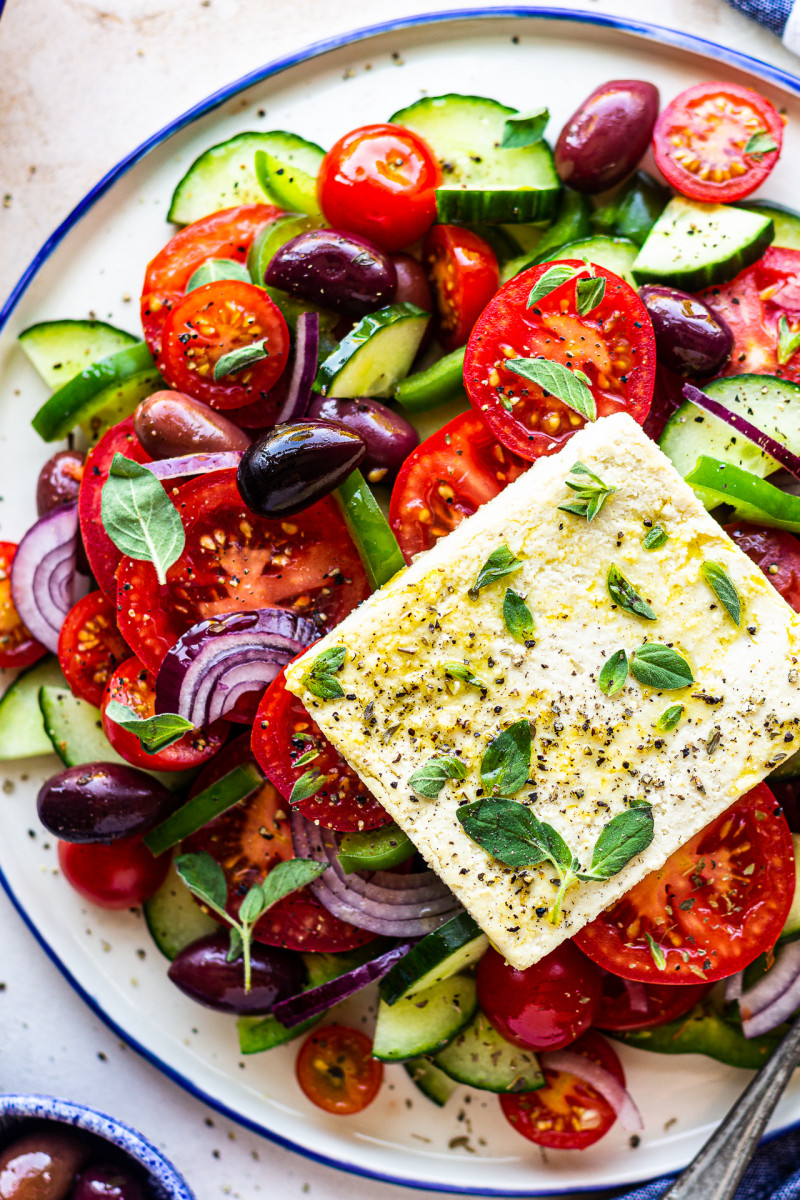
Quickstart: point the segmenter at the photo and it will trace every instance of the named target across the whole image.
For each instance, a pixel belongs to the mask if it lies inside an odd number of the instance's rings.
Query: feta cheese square
[[[287,685],[512,966],[525,969],[577,932],[751,788],[800,745],[800,619],[712,519],[667,459],[629,416],[620,413],[584,427],[557,455],[536,461],[530,470],[381,589],[287,670]],[[489,741],[523,717],[531,723],[533,743],[530,777],[513,798],[557,830],[585,868],[599,835],[610,819],[637,803],[651,804],[656,832],[650,845],[609,880],[581,882],[567,891],[559,924],[548,919],[558,889],[549,863],[519,871],[500,864],[470,838],[455,816],[459,807],[483,796],[479,768]],[[653,690],[630,674],[621,690],[608,697],[597,683],[602,667],[619,648],[630,654],[647,641],[667,644],[686,658],[695,682],[678,690]],[[576,499],[564,482],[578,460],[615,490],[592,521],[558,507]],[[415,792],[408,780],[431,756],[458,755],[466,778],[446,782],[434,800]],[[322,651],[345,646],[346,659],[335,675],[345,696],[325,701],[308,690],[307,673]],[[523,597],[535,620],[535,633],[522,645],[505,626],[502,603],[508,587]],[[742,602],[738,627],[700,568],[708,561],[723,566]],[[481,567],[503,545],[521,562],[517,570],[468,596]],[[606,580],[614,565],[656,615],[651,620],[614,602]],[[656,723],[668,706],[683,705],[678,726],[662,733]],[[483,686],[454,680],[442,664],[461,662]],[[657,549],[644,548],[645,535],[658,524],[668,537]]]

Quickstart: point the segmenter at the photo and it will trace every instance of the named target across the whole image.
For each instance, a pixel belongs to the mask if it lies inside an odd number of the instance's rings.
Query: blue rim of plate
[[[63,239],[90,209],[122,177],[145,156],[173,135],[249,88],[290,69],[331,52],[391,33],[455,22],[487,19],[561,21],[609,29],[709,57],[800,95],[800,79],[776,66],[704,38],[655,24],[580,10],[523,6],[486,6],[423,14],[381,22],[311,44],[252,71],[191,107],[134,149],[103,176],[48,237],[17,282],[0,311],[1,333],[31,282]],[[413,1189],[449,1194],[508,1198],[521,1197],[535,1198],[574,1194],[575,1188],[551,1187],[545,1191],[469,1188],[406,1178],[348,1163],[316,1152],[231,1109],[153,1053],[116,1022],[86,990],[34,925],[0,866],[0,883],[18,914],[42,949],[91,1010],[120,1038],[169,1079],[219,1113],[259,1135],[306,1158],[345,1173]],[[761,1144],[800,1126],[800,1120],[766,1136]],[[585,1193],[629,1185],[604,1184],[581,1189]],[[0,0],[1,15],[5,0]]]

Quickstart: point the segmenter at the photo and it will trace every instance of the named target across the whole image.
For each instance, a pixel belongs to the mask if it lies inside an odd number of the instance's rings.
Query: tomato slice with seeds
[[[336,1115],[351,1115],[361,1111],[375,1100],[383,1079],[383,1064],[372,1057],[372,1042],[362,1031],[339,1025],[330,1025],[314,1031],[306,1039],[300,1049],[296,1061],[296,1073],[299,1085],[308,1099],[319,1108]]]
[[[277,863],[294,857],[287,804],[273,784],[267,779],[261,788],[246,800],[217,817],[182,843],[182,853],[208,851],[222,867],[228,884],[228,911],[235,916],[244,896],[252,885],[263,880]],[[284,898],[267,911],[254,926],[254,937],[263,943],[300,951],[336,952],[353,949],[375,939],[375,935],[344,922],[327,911],[307,887]],[[190,797],[210,786],[223,775],[245,762],[254,763],[249,734],[244,734],[227,745],[199,775],[190,792]]]
[[[577,280],[588,278],[586,263],[568,258],[559,263],[575,269],[577,274],[528,307],[531,290],[554,264],[546,263],[531,268],[507,282],[483,310],[468,341],[464,365],[464,383],[472,406],[486,421],[496,438],[512,451],[529,461],[558,451],[585,422],[584,417],[533,382],[507,369],[506,363],[512,358],[541,358],[585,375],[600,417],[625,411],[642,425],[652,401],[656,358],[651,320],[642,301],[626,282],[601,266],[591,265],[593,276],[604,281],[603,296],[591,310],[581,315],[578,310]]]
[[[417,447],[403,464],[392,491],[389,520],[407,562],[416,554],[429,548],[528,469],[529,463],[504,447],[495,437],[481,416],[474,412],[467,412],[456,417]]]
[[[280,310],[264,289],[239,280],[226,279],[194,288],[170,313],[163,327],[161,350],[157,362],[160,372],[171,386],[217,409],[239,409],[265,399],[286,365],[289,346],[288,328]],[[225,355],[254,346],[264,356],[217,378],[217,366]]]
[[[438,336],[445,350],[449,352],[466,343],[476,320],[499,286],[499,269],[495,253],[485,241],[472,231],[459,226],[438,224],[429,231],[424,244],[424,256],[435,297],[438,316]]]
[[[604,971],[600,1007],[594,1018],[593,1024],[599,1029],[615,1032],[621,1032],[651,1028],[668,1023],[687,1013],[706,996],[712,985],[675,986],[621,979]]]
[[[669,183],[689,199],[702,202],[729,203],[746,197],[762,184],[777,162],[782,144],[783,122],[778,112],[767,99],[751,88],[727,82],[714,81],[695,85],[680,93],[661,113],[654,128],[653,147],[656,164]],[[751,141],[758,135],[761,146],[773,148],[759,151]]]
[[[147,265],[141,300],[141,316],[145,339],[154,359],[160,354],[163,326],[170,312],[185,297],[187,284],[198,267],[212,257],[244,262],[256,234],[267,221],[280,214],[281,210],[271,205],[255,204],[226,209],[202,218],[179,231]]]
[[[186,538],[183,554],[167,572],[167,584],[159,585],[153,564],[124,558],[118,570],[118,620],[122,634],[146,667],[155,674],[167,650],[195,623],[231,612],[276,607],[295,611],[317,623],[321,633],[339,623],[369,592],[365,571],[334,500],[326,498],[290,519],[272,520],[256,516],[245,507],[237,490],[235,469],[201,476],[169,492],[183,520]]]
[[[269,686],[262,699],[253,727],[252,748],[260,767],[287,800],[296,782],[308,771],[318,771],[324,779],[324,785],[312,796],[298,802],[295,806],[303,816],[326,828],[342,832],[375,829],[390,822],[392,818],[365,787],[356,773],[337,752],[312,719],[301,702],[285,687],[285,672],[281,671]]]
[[[726,320],[734,334],[734,345],[728,362],[722,371],[721,375],[771,374],[800,384],[800,349],[789,355],[782,354],[783,362],[779,360],[780,323],[785,319],[790,337],[800,330],[800,251],[769,246],[760,260],[735,277],[730,283],[706,289],[700,295],[712,309]]]
[[[571,1073],[544,1068],[546,1085],[539,1090],[518,1094],[509,1094],[500,1096],[500,1104],[503,1114],[515,1130],[530,1141],[547,1148],[567,1150],[585,1149],[600,1140],[616,1122],[616,1115],[610,1104],[590,1085]],[[626,1082],[623,1068],[615,1052],[607,1041],[595,1031],[589,1031],[569,1047],[570,1052],[579,1054],[610,1072],[624,1088]]]
[[[17,544],[8,542],[0,542],[0,668],[21,668],[31,665],[47,653],[46,648],[36,641],[25,626],[18,614],[12,600],[10,575],[11,567],[17,548]]]
[[[67,614],[59,636],[58,649],[59,663],[73,694],[96,707],[100,706],[106,684],[117,667],[130,656],[130,651],[117,627],[115,607],[101,591],[97,590],[81,598]]]
[[[741,522],[724,526],[725,531],[742,551],[759,567],[778,592],[796,611],[800,612],[800,541],[787,531]]]
[[[769,789],[762,782],[666,860],[664,867],[651,873],[574,937],[576,945],[599,965],[615,975],[648,983],[694,984],[715,981],[739,972],[776,942],[788,915],[795,889],[795,868],[791,836],[785,817]]]

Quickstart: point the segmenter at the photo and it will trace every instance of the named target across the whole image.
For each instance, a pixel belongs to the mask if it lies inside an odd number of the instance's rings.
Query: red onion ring
[[[770,1032],[794,1014],[800,1005],[800,974],[798,974],[788,988],[770,1005],[761,1009],[758,1013],[742,1020],[742,1028],[746,1039],[754,1038]]]
[[[219,470],[238,468],[243,451],[231,451],[203,452],[153,461],[146,464],[147,468],[160,481],[208,473]]]
[[[744,972],[740,971],[726,980],[724,996],[726,1003],[730,1003],[741,1000],[743,989]]]
[[[740,1012],[744,1023],[774,1005],[794,984],[800,973],[800,942],[792,942],[779,949],[774,964],[753,987],[743,992],[739,1002]]]
[[[23,537],[16,551],[11,568],[11,593],[14,607],[25,625],[35,639],[53,653],[57,652],[59,635],[65,617],[77,599],[88,591],[88,580],[77,575],[76,558],[78,526],[78,502],[70,502],[55,509],[36,522]]]
[[[628,997],[629,1004],[631,1012],[643,1013],[647,1013],[649,1007],[647,993],[645,986],[642,982],[625,979],[623,981]]]
[[[778,462],[796,478],[800,479],[800,458],[784,445],[738,414],[732,411],[691,384],[687,383],[683,385],[682,393],[685,399],[723,422],[763,450]]]
[[[407,954],[414,942],[405,940],[378,957],[334,979],[279,1002],[272,1010],[272,1015],[286,1027],[291,1028],[313,1017],[320,1016],[336,1004],[348,998],[372,983],[376,982],[389,972],[393,965]]]
[[[644,1125],[641,1115],[631,1096],[625,1088],[610,1071],[579,1053],[567,1050],[539,1053],[540,1064],[544,1069],[568,1073],[588,1084],[609,1103],[625,1130],[634,1131],[643,1129]]]
[[[269,394],[270,398],[278,398],[279,407],[271,423],[275,425],[300,419],[305,416],[312,399],[312,385],[317,372],[319,347],[319,314],[315,312],[304,312],[297,318],[294,341],[293,360],[290,373],[285,370]]]

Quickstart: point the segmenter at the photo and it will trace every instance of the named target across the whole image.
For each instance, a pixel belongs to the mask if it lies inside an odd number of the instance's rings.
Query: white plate
[[[326,145],[354,126],[382,120],[427,91],[487,94],[523,109],[547,102],[556,132],[580,100],[609,77],[653,79],[667,99],[690,84],[719,76],[758,86],[789,115],[784,153],[766,188],[768,197],[791,205],[797,199],[792,167],[800,155],[800,82],[766,65],[685,35],[585,13],[497,8],[454,16],[445,14],[402,21],[320,45],[262,70],[218,94],[151,139],[99,184],[43,248],[0,316],[7,324],[0,345],[0,442],[3,465],[0,537],[17,541],[34,517],[34,481],[47,453],[28,421],[47,393],[15,344],[17,331],[40,319],[94,315],[136,331],[138,297],[145,264],[171,233],[164,220],[172,189],[189,163],[206,147],[245,129],[286,128]],[[34,803],[37,786],[56,767],[46,758],[7,771],[0,811],[0,878],[13,902],[52,958],[89,1003],[121,1036],[184,1087],[247,1126],[322,1162],[389,1181],[453,1192],[527,1196],[618,1185],[678,1169],[687,1162],[744,1085],[746,1075],[701,1057],[674,1058],[622,1051],[630,1088],[642,1110],[647,1128],[636,1148],[618,1128],[595,1147],[582,1153],[540,1152],[506,1125],[494,1096],[463,1090],[441,1112],[416,1092],[400,1066],[388,1067],[382,1095],[364,1114],[344,1120],[326,1115],[306,1102],[294,1080],[295,1045],[243,1061],[238,1053],[234,1022],[193,1005],[173,987],[139,917],[86,908],[58,875],[53,847],[37,828]],[[776,1129],[800,1120],[800,1084],[788,1091],[775,1116]]]

